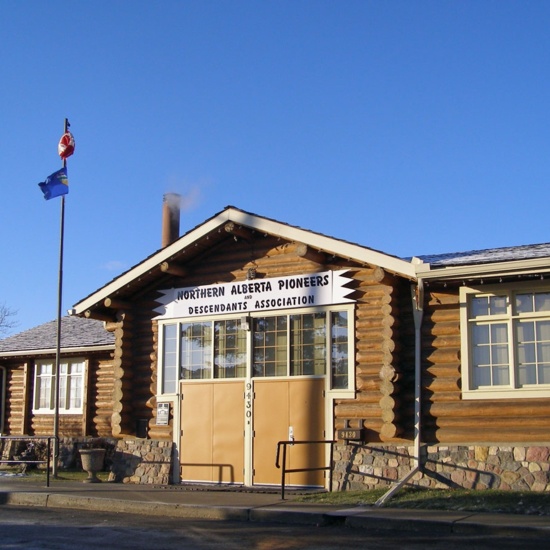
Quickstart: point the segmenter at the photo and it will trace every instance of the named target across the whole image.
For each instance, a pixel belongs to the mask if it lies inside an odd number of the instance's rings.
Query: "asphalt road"
[[[516,550],[520,547],[524,550],[548,548],[548,539],[469,536],[443,536],[436,534],[385,531],[379,532],[335,526],[318,527],[267,523],[214,521],[165,518],[150,518],[140,515],[39,508],[2,506],[0,514],[0,549],[54,549],[58,550],[91,549],[103,549],[208,550],[216,549],[233,550],[251,549],[264,550],[283,549],[287,550],[304,549],[327,550],[349,548],[372,550],[386,549],[423,550],[428,547],[432,550],[481,549]]]

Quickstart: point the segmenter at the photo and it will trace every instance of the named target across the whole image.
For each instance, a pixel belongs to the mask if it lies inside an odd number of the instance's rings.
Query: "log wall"
[[[544,442],[549,440],[547,428],[550,422],[550,404],[548,399],[533,399],[463,400],[461,396],[461,366],[459,288],[431,289],[426,293],[426,305],[422,336],[423,386],[422,401],[423,411],[422,430],[424,443],[462,444],[516,443]]]
[[[355,331],[356,357],[356,398],[337,401],[335,408],[335,429],[362,429],[366,442],[399,441],[410,438],[414,419],[408,413],[414,400],[414,389],[410,373],[414,371],[414,347],[414,330],[412,324],[409,283],[377,268],[358,268],[352,271],[357,287],[355,297],[357,301]]]
[[[110,424],[112,412],[113,380],[112,360],[108,357],[111,352],[102,352],[98,354],[91,354],[87,361],[86,373],[88,378],[84,382],[84,414],[68,415],[61,413],[59,419],[59,433],[63,436],[71,437],[96,436],[107,436],[111,434]],[[36,415],[32,413],[34,396],[34,360],[30,358],[25,360],[15,360],[2,363],[7,369],[5,425],[5,435],[52,435],[54,430],[54,414],[42,414]]]
[[[26,406],[27,400],[25,393],[26,381],[28,374],[28,366],[26,362],[21,362],[9,366],[7,370],[6,394],[5,426],[7,435],[16,435],[28,433],[28,421],[29,413]]]
[[[134,377],[133,364],[133,315],[131,311],[122,311],[117,314],[117,322],[106,323],[106,329],[113,332],[115,337],[115,347],[113,363],[113,393],[111,419],[112,436],[121,437],[125,435],[133,435],[135,431],[135,424],[133,420],[132,391],[132,385]]]

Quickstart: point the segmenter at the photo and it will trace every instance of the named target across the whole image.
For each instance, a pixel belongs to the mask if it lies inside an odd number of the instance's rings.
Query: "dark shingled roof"
[[[61,329],[61,349],[114,345],[114,335],[110,332],[106,331],[102,322],[98,320],[67,316],[62,318]],[[27,352],[35,350],[56,349],[57,345],[57,319],[6,338],[0,341],[0,354],[8,352]]]
[[[419,258],[433,267],[441,267],[465,265],[484,264],[499,262],[523,260],[547,257],[550,257],[550,243],[526,245],[462,252],[445,254],[420,256]]]

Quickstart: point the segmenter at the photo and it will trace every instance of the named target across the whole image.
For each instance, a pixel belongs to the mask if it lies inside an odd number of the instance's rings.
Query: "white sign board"
[[[157,410],[156,425],[168,425],[169,421],[169,413],[170,407],[169,403],[157,403]]]
[[[344,276],[346,270],[273,278],[259,279],[228,283],[163,290],[161,297],[156,301],[163,305],[155,310],[159,315],[156,319],[164,319],[234,313],[245,313],[257,311],[319,306],[346,303],[355,301],[347,297],[354,290],[345,287],[352,279]]]

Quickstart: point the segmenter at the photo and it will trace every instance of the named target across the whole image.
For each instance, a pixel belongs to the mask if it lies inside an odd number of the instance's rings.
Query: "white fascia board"
[[[85,354],[90,352],[107,351],[113,351],[115,347],[114,343],[109,345],[93,346],[86,347],[64,348],[60,348],[60,354],[68,355],[69,354]],[[0,352],[0,357],[11,357],[35,355],[37,356],[42,355],[50,355],[56,353],[56,348],[46,348],[42,349],[13,351],[9,352]]]
[[[436,268],[430,269],[430,264],[421,263],[416,265],[416,276],[425,280],[444,280],[486,276],[503,276],[518,275],[550,272],[550,258],[536,258],[534,259],[480,264],[455,266]]]
[[[303,243],[321,251],[329,252],[341,257],[380,267],[389,271],[408,278],[416,278],[414,266],[407,261],[358,245],[351,243],[271,220],[254,216],[241,211],[232,211],[231,221],[253,228],[259,231],[282,237],[289,240]]]
[[[74,306],[75,314],[81,314],[144,274],[155,268],[161,263],[180,251],[191,245],[196,241],[230,221],[261,232],[310,245],[314,248],[332,253],[336,255],[380,267],[394,273],[412,279],[416,278],[415,269],[412,264],[403,260],[357,245],[325,236],[241,211],[233,208],[229,208],[164,248],[157,253]]]

